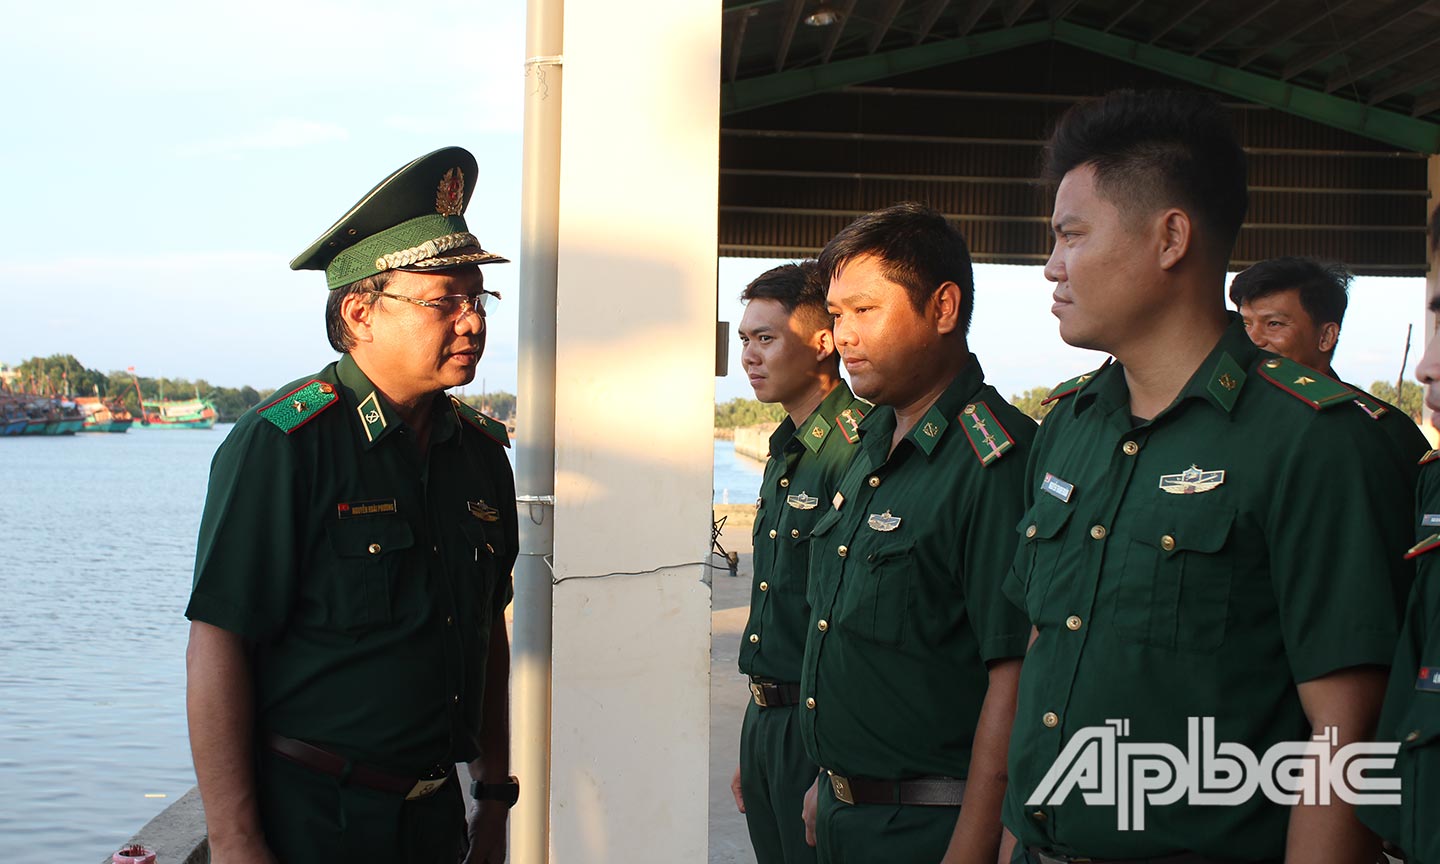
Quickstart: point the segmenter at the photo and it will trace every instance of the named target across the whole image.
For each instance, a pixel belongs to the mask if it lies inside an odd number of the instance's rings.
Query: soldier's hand
[[[479,801],[468,822],[467,833],[469,844],[462,864],[503,864],[506,857],[506,827],[509,809],[500,801]]]
[[[738,811],[743,815],[746,811],[742,792],[741,781],[741,772],[738,763],[731,782],[731,789]]]
[[[264,841],[263,837],[255,836],[247,836],[228,841],[215,842],[211,839],[209,861],[213,864],[277,864],[277,860]]]
[[[812,847],[817,846],[816,831],[819,777],[805,794],[802,809],[802,815],[805,825],[805,839],[807,844]]]

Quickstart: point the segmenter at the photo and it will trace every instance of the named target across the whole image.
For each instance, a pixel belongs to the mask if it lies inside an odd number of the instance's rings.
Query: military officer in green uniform
[[[813,260],[773,268],[750,283],[740,296],[747,305],[739,327],[742,365],[759,401],[780,404],[788,414],[772,434],[754,527],[754,570],[749,617],[740,645],[739,669],[750,678],[751,697],[741,730],[740,762],[731,785],[739,808],[744,813],[758,864],[791,864],[815,861],[814,848],[806,842],[801,803],[818,770],[806,754],[797,716],[800,671],[810,613],[806,590],[810,531],[826,510],[859,439],[856,428],[870,406],[854,397],[840,375],[825,294]]]
[[[1348,288],[1352,278],[1344,266],[1301,257],[1281,257],[1258,262],[1235,276],[1228,291],[1252,341],[1259,347],[1340,380],[1332,365],[1348,301]],[[1417,459],[1428,449],[1428,443],[1413,420],[1403,412],[1351,383],[1346,385],[1357,392],[1352,405],[1378,420],[1404,458]]]
[[[1035,424],[990,387],[967,342],[973,304],[972,268],[964,239],[940,214],[913,202],[866,214],[836,235],[820,255],[838,347],[856,393],[876,404],[859,426],[858,451],[810,536],[810,616],[801,680],[800,730],[811,760],[821,768],[815,833],[822,862],[994,862],[999,850],[1005,755],[1028,624],[1001,591],[1016,542],[1011,529],[1022,511],[1022,478]]]
[[[1436,826],[1440,808],[1440,451],[1430,451],[1422,456],[1414,520],[1416,544],[1405,555],[1416,563],[1417,575],[1405,615],[1387,689],[1377,738],[1398,743],[1397,772],[1400,781],[1399,806],[1359,808],[1361,818],[1405,857],[1406,864],[1440,864],[1440,826]],[[1431,411],[1440,411],[1440,334],[1432,334],[1415,375],[1426,387],[1425,400]],[[1432,240],[1440,248],[1440,209],[1432,226]],[[1429,298],[1430,313],[1440,315],[1440,293]]]
[[[1061,337],[1071,345],[1107,352],[1114,362],[1059,386],[1030,458],[1021,539],[1005,589],[1036,627],[1020,683],[1003,821],[1019,840],[1015,861],[1292,862],[1347,864],[1374,861],[1379,845],[1332,790],[1311,788],[1316,804],[1274,802],[1237,756],[1217,768],[1213,754],[1239,745],[1261,760],[1277,744],[1339,747],[1371,737],[1397,632],[1397,610],[1408,586],[1406,508],[1411,472],[1374,419],[1354,409],[1355,392],[1320,373],[1258,349],[1223,303],[1224,270],[1247,208],[1245,158],[1218,103],[1201,94],[1118,92],[1067,111],[1049,143],[1047,171],[1058,183],[1052,220],[1055,247],[1046,266]]]
[[[207,819],[211,859],[218,863],[412,862],[497,861],[503,859],[506,813],[518,790],[508,771],[508,645],[504,621],[517,545],[517,519],[505,428],[444,392],[472,380],[486,341],[484,282],[478,265],[505,260],[482,249],[462,218],[477,179],[476,160],[461,148],[447,148],[413,161],[384,180],[293,262],[291,268],[325,270],[328,284],[327,329],[340,360],[278,389],[275,396],[240,419],[215,455],[199,537],[191,600],[187,703],[192,752]],[[467,831],[457,762],[468,762],[479,807]]]

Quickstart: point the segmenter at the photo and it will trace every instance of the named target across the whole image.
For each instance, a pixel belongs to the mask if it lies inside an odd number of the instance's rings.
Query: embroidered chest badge
[[[1170,494],[1196,494],[1211,491],[1225,482],[1225,470],[1204,470],[1193,464],[1182,473],[1161,475],[1158,488]]]
[[[819,503],[819,499],[809,495],[803,491],[798,495],[791,495],[787,496],[786,501],[787,505],[794,509],[805,510],[811,510],[816,508]]]
[[[894,517],[888,509],[883,514],[870,514],[867,521],[868,527],[876,531],[883,532],[890,532],[898,528],[902,520],[900,517]]]

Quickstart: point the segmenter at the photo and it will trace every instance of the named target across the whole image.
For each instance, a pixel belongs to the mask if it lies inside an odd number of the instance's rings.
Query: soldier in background
[[[818,771],[806,754],[797,716],[801,668],[810,613],[806,587],[810,531],[825,511],[856,449],[858,425],[870,406],[855,398],[841,377],[824,290],[812,260],[773,268],[755,279],[740,295],[747,305],[739,327],[742,365],[759,401],[783,406],[787,416],[772,433],[754,526],[754,569],[749,616],[740,648],[739,667],[749,677],[751,694],[741,730],[740,761],[731,785],[738,809],[744,813],[758,864],[792,864],[815,861],[814,848],[805,842],[802,802]]]

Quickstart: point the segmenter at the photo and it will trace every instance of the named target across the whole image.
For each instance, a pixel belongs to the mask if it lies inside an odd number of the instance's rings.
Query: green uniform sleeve
[[[1311,422],[1289,451],[1291,456],[1275,494],[1268,530],[1271,577],[1278,604],[1282,632],[1294,679],[1301,683],[1347,667],[1372,664],[1389,666],[1396,643],[1399,610],[1414,574],[1410,564],[1402,559],[1408,544],[1412,491],[1395,461],[1373,455],[1389,443],[1363,415],[1335,412]]]
[[[304,523],[302,482],[290,442],[281,431],[251,413],[239,422],[218,450],[212,463],[209,485],[199,533],[192,593],[185,616],[238,634],[251,641],[262,641],[279,631],[288,616],[303,556],[299,535]]]
[[[513,474],[504,453],[497,448],[498,465],[496,469],[500,476],[497,482],[501,494],[499,506],[502,524],[505,534],[505,553],[497,563],[497,581],[492,607],[497,620],[501,618],[505,609],[513,599],[514,593],[513,570],[518,557],[518,508]]]
[[[1015,525],[1025,510],[1027,465],[1018,452],[1011,454],[980,470],[978,496],[972,508],[964,547],[963,588],[970,621],[978,641],[981,659],[988,663],[1000,659],[1025,656],[1030,624],[1021,608],[1005,596],[1004,583],[1015,577],[1007,575],[1012,568],[1018,540]]]
[[[1009,535],[1013,541],[1011,558],[1007,561],[1006,572],[1002,586],[1004,596],[1018,609],[1024,613],[1027,608],[1026,594],[1028,575],[1025,568],[1028,562],[1021,557],[1022,550],[1018,534],[1020,517],[1034,506],[1036,485],[1033,480],[1048,431],[1054,428],[1061,420],[1057,417],[1052,417],[1047,424],[1041,424],[1033,443],[1026,453],[1025,468],[1019,480],[1021,496],[1021,510],[1009,527]]]

